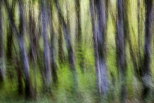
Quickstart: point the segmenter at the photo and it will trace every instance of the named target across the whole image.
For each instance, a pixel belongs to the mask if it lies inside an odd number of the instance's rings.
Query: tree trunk
[[[26,50],[24,38],[25,30],[26,25],[25,24],[26,21],[24,13],[25,13],[24,7],[23,0],[19,0],[19,8],[20,22],[19,29],[19,33],[18,37],[19,43],[20,52],[21,60],[23,64],[22,64],[23,66],[25,78],[25,93],[27,98],[32,98],[33,93],[32,92],[32,86],[30,78],[30,73],[29,68],[30,70],[28,56]]]
[[[53,12],[52,14],[53,10],[52,3],[49,2],[50,6],[49,4],[49,7],[50,21],[49,19],[50,23],[50,38],[51,36],[50,42],[51,40],[50,46],[51,60],[52,75],[53,81],[55,85],[57,84],[58,80],[57,70],[58,68],[57,69],[56,59],[55,54],[56,56],[55,52],[55,48],[56,50],[55,45],[55,34],[53,26]]]
[[[152,82],[151,77],[151,66],[150,68],[151,61],[151,57],[152,53],[151,55],[152,43],[151,44],[152,40],[152,26],[153,14],[154,16],[153,11],[153,0],[145,0],[146,11],[145,18],[145,37],[144,52],[143,62],[142,71],[142,75],[141,73],[142,79],[142,83],[143,87],[142,96],[143,99],[146,99],[149,93],[150,93],[151,83]]]
[[[36,32],[36,26],[34,14],[34,9],[32,5],[33,4],[30,4],[29,17],[29,30],[30,44],[31,44],[30,47],[29,56],[30,54],[30,59],[34,60],[35,62],[37,60],[38,52],[37,54],[38,46],[38,34]]]
[[[127,94],[126,85],[126,70],[127,72],[126,67],[126,44],[125,39],[126,41],[127,28],[128,30],[127,25],[129,24],[124,24],[128,22],[126,21],[127,17],[126,19],[127,16],[125,12],[124,14],[124,9],[126,13],[126,11],[125,6],[126,6],[125,4],[125,0],[118,0],[117,6],[118,8],[118,12],[117,27],[116,43],[116,48],[117,48],[116,52],[117,56],[117,66],[119,70],[121,85],[120,83],[121,87],[121,97],[120,95],[121,101],[122,103],[126,103]]]
[[[72,45],[71,37],[69,28],[67,24],[64,19],[64,17],[62,13],[62,11],[59,4],[59,0],[54,0],[54,1],[56,5],[57,10],[60,22],[62,24],[62,28],[64,32],[64,36],[66,44],[66,46],[68,54],[68,59],[71,71],[72,71],[73,80],[74,84],[74,86],[76,89],[78,85],[77,82],[78,84],[77,79],[77,75],[75,63],[75,58],[74,51]]]
[[[104,0],[105,1],[99,0],[92,0],[90,1],[91,11],[92,22],[93,30],[93,36],[94,42],[95,56],[96,68],[97,76],[98,86],[100,94],[103,95],[103,94],[106,95],[108,93],[109,89],[109,82],[107,70],[106,61],[105,57],[106,53],[105,50],[106,52],[105,42],[107,22],[106,5],[106,1]]]
[[[3,82],[4,78],[4,37],[3,24],[3,19],[2,6],[2,1],[0,1],[0,82]]]
[[[23,78],[22,69],[22,65],[21,65],[18,57],[16,57],[15,65],[16,63],[15,67],[17,71],[18,87],[18,93],[19,95],[23,95],[24,91],[24,88],[22,80]]]
[[[10,64],[11,63],[12,55],[13,41],[13,32],[11,28],[11,25],[8,24],[8,27],[7,31],[8,29],[7,34],[7,41],[6,46],[7,44],[6,53],[7,60]],[[16,0],[14,0],[11,6],[12,19],[13,17],[14,19],[15,8]]]
[[[83,73],[84,71],[84,57],[83,52],[82,41],[82,37],[81,22],[81,13],[80,15],[81,11],[80,0],[75,0],[75,4],[76,16],[76,31],[77,43],[76,41],[77,45],[77,55],[80,68]]]
[[[37,68],[38,62],[37,64],[38,60],[38,53],[39,43],[38,45],[39,38],[38,33],[36,31],[36,26],[37,28],[36,24],[34,12],[33,1],[29,1],[29,26],[28,24],[29,28],[28,27],[29,31],[30,44],[29,53],[30,62],[33,63],[33,68],[34,66],[33,70],[34,70],[33,76],[34,74],[34,87],[33,94],[34,98],[36,97],[37,87]]]
[[[65,55],[63,47],[64,40],[63,39],[62,26],[61,28],[60,20],[59,20],[58,33],[58,58],[59,56],[58,60],[59,58],[59,63],[64,63],[65,59]],[[59,17],[58,19],[60,19]]]
[[[41,14],[42,28],[42,33],[44,45],[44,56],[45,70],[45,83],[46,89],[49,89],[51,84],[51,67],[50,62],[51,64],[50,60],[51,61],[50,51],[49,42],[48,37],[49,39],[47,32],[48,23],[47,25],[48,21],[48,17],[47,6],[47,1],[45,0],[41,0]]]

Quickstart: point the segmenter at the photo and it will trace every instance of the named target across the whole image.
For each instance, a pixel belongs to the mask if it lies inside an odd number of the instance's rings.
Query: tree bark
[[[81,11],[80,0],[75,0],[75,4],[76,16],[76,31],[77,43],[76,41],[77,45],[77,55],[80,68],[83,73],[84,71],[84,57],[83,53],[82,40],[82,36],[81,21]]]
[[[58,81],[57,68],[58,70],[56,62],[56,59],[55,54],[56,56],[55,49],[56,49],[55,46],[55,36],[56,38],[53,26],[53,7],[51,2],[49,0],[49,7],[50,21],[50,38],[51,36],[50,42],[50,46],[51,60],[52,75],[52,76],[54,84],[56,85]]]
[[[117,5],[118,11],[117,26],[116,44],[116,48],[117,48],[116,52],[117,56],[117,66],[119,70],[120,79],[121,83],[120,82],[121,88],[121,97],[120,95],[121,101],[122,103],[126,103],[127,94],[126,83],[126,74],[127,76],[126,71],[127,71],[126,68],[126,35],[128,32],[127,28],[128,24],[126,18],[127,20],[127,14],[124,12],[127,12],[125,8],[126,8],[125,5],[126,7],[125,2],[127,1],[123,0],[118,0]]]
[[[91,11],[92,22],[93,32],[93,37],[94,43],[95,55],[96,69],[97,77],[99,92],[102,96],[103,94],[106,95],[108,93],[109,89],[109,82],[107,70],[106,61],[105,57],[106,53],[105,51],[106,51],[105,41],[107,24],[107,14],[106,1],[104,0],[105,1],[99,0],[92,0],[90,1]]]
[[[7,31],[8,29],[7,34],[7,41],[6,46],[7,44],[6,53],[7,60],[10,64],[11,62],[12,56],[13,42],[13,32],[11,28],[11,24],[10,26],[9,23],[7,29],[8,27]],[[16,0],[12,1],[11,9],[12,17],[13,18],[14,18],[15,8]]]
[[[58,33],[58,58],[59,56],[58,60],[59,58],[59,63],[64,63],[65,59],[65,55],[63,47],[64,40],[63,37],[62,28],[60,22],[60,20],[59,20]],[[60,19],[59,17],[57,18]]]
[[[151,77],[151,69],[150,65],[151,63],[151,59],[152,53],[151,55],[152,45],[152,26],[153,14],[154,16],[153,11],[153,0],[145,0],[146,13],[145,16],[145,39],[144,50],[143,63],[141,77],[142,75],[142,86],[143,84],[142,98],[145,100],[149,94],[150,93],[151,83],[152,82]]]
[[[19,43],[20,52],[21,60],[23,64],[22,64],[23,66],[25,78],[25,93],[27,98],[32,98],[33,93],[32,92],[32,86],[30,78],[30,69],[28,57],[26,50],[25,44],[24,37],[26,26],[25,22],[26,22],[25,16],[24,12],[25,13],[24,7],[23,0],[19,0],[18,3],[19,1],[19,10],[20,22],[19,29],[19,33],[18,37]]]
[[[76,89],[78,87],[77,76],[76,68],[75,63],[75,58],[74,51],[72,45],[71,37],[69,28],[65,20],[64,21],[64,16],[63,16],[61,8],[59,4],[59,0],[54,0],[57,10],[60,22],[62,24],[62,28],[64,33],[65,43],[66,41],[66,46],[68,54],[68,59],[71,71],[72,71],[73,78],[74,86]]]
[[[41,14],[42,28],[42,33],[44,45],[44,56],[45,70],[45,85],[47,89],[49,89],[51,84],[51,67],[50,62],[51,64],[50,60],[51,62],[51,57],[49,43],[48,37],[49,39],[47,32],[48,23],[47,25],[48,21],[48,17],[47,6],[47,1],[45,0],[41,0]]]
[[[5,66],[4,61],[4,36],[3,23],[3,19],[2,6],[2,1],[0,1],[0,82],[3,82],[4,80],[4,74],[5,76],[4,71],[4,64]]]

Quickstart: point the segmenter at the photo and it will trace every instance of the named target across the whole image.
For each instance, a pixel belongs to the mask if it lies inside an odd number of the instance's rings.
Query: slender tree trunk
[[[50,16],[50,38],[51,36],[50,42],[51,40],[50,46],[51,60],[52,75],[53,80],[54,84],[57,84],[58,80],[57,70],[58,68],[57,69],[56,59],[55,54],[56,56],[55,51],[55,34],[53,26],[53,11],[52,2],[51,4],[49,0],[49,10],[50,14],[49,12]]]
[[[152,80],[151,79],[151,66],[150,68],[151,61],[151,57],[152,53],[151,55],[152,43],[151,44],[152,40],[152,26],[153,14],[154,16],[153,11],[153,0],[145,0],[146,11],[145,20],[145,37],[144,52],[143,62],[142,71],[142,75],[141,73],[142,79],[143,89],[142,94],[142,98],[145,99],[146,99],[150,92],[151,84]]]
[[[106,32],[107,22],[106,5],[106,1],[104,0],[105,1],[99,0],[92,0],[90,1],[91,7],[91,15],[92,19],[93,33],[94,42],[95,56],[96,68],[98,84],[99,91],[101,95],[106,95],[108,93],[109,89],[109,82],[106,63],[105,57],[106,53],[105,50],[106,52],[105,42]]]
[[[50,62],[51,64],[50,60],[51,62],[51,57],[49,43],[47,31],[48,23],[47,25],[48,21],[48,17],[47,6],[47,1],[45,0],[41,0],[41,11],[42,15],[41,13],[42,28],[42,33],[44,45],[44,56],[45,70],[45,86],[49,89],[50,88],[51,80],[51,67]]]
[[[126,25],[129,25],[124,23],[126,23],[126,14],[124,13],[124,9],[126,13],[125,6],[127,6],[123,3],[125,3],[125,0],[118,0],[117,4],[118,10],[117,28],[116,43],[117,48],[116,52],[117,56],[117,66],[119,70],[121,85],[120,83],[121,87],[121,97],[120,95],[121,101],[122,103],[126,103],[127,94],[126,85],[126,70],[127,72],[126,67],[126,41],[125,43],[127,31],[126,29],[128,29]]]
[[[2,6],[2,1],[0,1],[0,82],[3,82],[4,78],[4,37],[3,24],[3,19]]]
[[[33,67],[34,73],[33,72],[34,78],[34,89],[33,94],[34,98],[36,97],[37,87],[37,68],[38,62],[37,64],[38,60],[38,52],[39,48],[38,50],[39,45],[38,43],[39,39],[38,34],[36,31],[36,22],[34,12],[33,1],[29,1],[29,26],[28,24],[29,28],[29,34],[30,42],[31,46],[30,44],[29,54],[30,62],[33,63],[34,69]]]
[[[6,52],[7,50],[6,55],[9,62],[10,62],[12,58],[12,54],[13,40],[13,36],[11,28],[10,30],[11,26],[8,27],[7,38],[7,48]]]
[[[58,51],[59,63],[64,63],[65,57],[65,55],[63,47],[64,40],[63,39],[62,26],[61,28],[60,20],[59,20],[58,33]],[[58,19],[60,19],[59,17]]]
[[[13,79],[12,76],[13,78],[13,74],[11,68],[12,70],[11,66],[12,68],[12,62],[13,54],[12,49],[13,51],[13,32],[10,25],[8,25],[7,30],[8,30],[7,33],[7,41],[6,46],[7,44],[6,52],[7,66],[6,64],[7,70],[7,72],[9,79]]]
[[[141,9],[141,0],[137,0],[139,1],[137,2],[138,6],[137,5],[138,9],[137,12],[138,10],[138,40],[139,52],[138,50],[139,56],[140,61],[141,59],[141,49],[142,43],[142,39],[141,39],[143,34],[142,27],[142,19],[141,19],[143,15],[142,16]]]
[[[58,81],[57,68],[57,66],[55,56],[55,42],[54,44],[55,40],[54,42],[55,35],[54,32],[52,32],[51,37],[51,45],[50,49],[51,53],[50,51],[51,55],[51,60],[52,74],[53,82],[56,84]]]
[[[32,4],[30,4],[31,6],[30,5],[29,16],[29,31],[30,43],[31,43],[30,48],[30,52],[29,52],[30,54],[30,58],[35,61],[37,60],[37,55],[38,55],[37,51],[38,47],[38,36],[36,32],[36,26],[35,22],[34,18],[35,20],[34,13],[34,7],[33,9]]]
[[[78,57],[79,65],[82,72],[84,72],[84,57],[83,52],[82,41],[82,37],[81,22],[81,13],[80,15],[81,11],[80,0],[75,0],[75,4],[76,16],[76,30],[77,44],[77,52],[78,56],[77,54]]]
[[[17,76],[18,80],[17,78],[18,82],[18,93],[19,95],[23,95],[24,93],[24,86],[22,81],[23,79],[23,73],[22,75],[23,71],[22,73],[22,67],[19,61],[19,58],[17,56],[16,60],[15,64],[16,63],[15,67],[17,71]]]
[[[68,53],[68,59],[71,71],[72,71],[74,86],[76,89],[78,85],[77,82],[77,75],[75,63],[75,58],[74,51],[72,45],[71,37],[69,28],[67,24],[64,19],[64,16],[63,16],[61,8],[59,4],[59,0],[54,0],[54,1],[56,5],[57,10],[60,22],[62,24],[62,28],[64,32],[64,37],[66,42],[66,46]]]
[[[19,46],[20,50],[21,60],[23,64],[21,65],[23,65],[25,80],[25,93],[27,98],[32,98],[32,93],[33,95],[32,90],[32,86],[30,78],[30,72],[29,68],[30,70],[28,56],[26,50],[24,38],[24,35],[26,31],[25,30],[26,27],[25,22],[26,18],[25,20],[25,14],[24,16],[25,10],[24,10],[25,8],[24,7],[23,0],[19,0],[19,12],[20,18],[19,33],[18,38],[19,42]]]
[[[7,41],[6,46],[7,44],[6,53],[7,60],[10,64],[11,62],[12,56],[13,42],[13,32],[11,28],[11,25],[8,25],[8,27],[7,31],[8,29],[7,34]],[[12,1],[12,6],[11,4],[12,7],[11,8],[12,18],[14,18],[15,7],[16,1],[17,0],[13,0],[15,1]]]

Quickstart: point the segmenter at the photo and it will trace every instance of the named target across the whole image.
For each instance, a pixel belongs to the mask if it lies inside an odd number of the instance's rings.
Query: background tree
[[[57,10],[60,21],[60,22],[62,25],[62,27],[63,31],[66,44],[66,46],[68,54],[68,58],[70,69],[71,70],[74,84],[74,86],[76,89],[78,84],[76,83],[78,82],[77,79],[77,75],[75,62],[75,58],[74,51],[72,45],[71,37],[69,28],[66,22],[62,13],[61,6],[60,8],[59,0],[54,0]]]
[[[81,69],[81,71],[85,71],[83,70],[84,68],[84,56],[83,51],[82,40],[82,36],[81,21],[81,11],[80,0],[75,0],[75,4],[76,16],[76,33],[77,43],[76,41],[77,45],[77,51],[78,57],[79,65]]]
[[[105,55],[106,52],[105,51],[106,47],[105,46],[106,28],[107,26],[107,16],[106,9],[107,11],[106,5],[106,1],[102,1],[100,0],[96,1],[96,0],[95,1],[91,0],[91,14],[92,18],[93,32],[94,43],[95,55],[96,69],[98,82],[99,92],[102,94],[107,94],[107,93],[109,90],[109,81],[107,72],[107,68],[106,64]]]
[[[4,33],[3,26],[4,28],[3,17],[3,13],[2,9],[3,11],[2,5],[2,1],[0,1],[0,82],[3,82],[4,78],[4,74],[5,76],[4,71],[4,64],[5,66],[4,61]]]
[[[120,83],[121,87],[121,102],[124,103],[126,102],[126,97],[127,99],[126,93],[127,95],[126,91],[127,93],[126,86],[126,74],[127,70],[125,69],[127,69],[126,64],[126,41],[127,31],[128,33],[127,28],[128,30],[127,26],[128,24],[126,18],[127,20],[127,15],[125,13],[126,9],[125,9],[126,7],[125,2],[126,4],[126,0],[125,1],[123,0],[118,0],[117,3],[118,12],[117,25],[117,31],[116,40],[116,44],[117,50],[116,48],[117,60],[117,67],[119,70],[120,79],[121,85]]]
[[[141,72],[143,86],[143,90],[142,94],[143,98],[147,98],[148,95],[150,91],[151,81],[151,66],[150,68],[151,60],[151,53],[152,45],[151,47],[152,43],[151,45],[152,37],[152,28],[153,12],[153,1],[151,0],[145,0],[146,13],[145,18],[145,40],[144,49],[143,64],[141,64],[142,66],[142,74]]]
[[[30,69],[28,57],[26,50],[25,44],[24,37],[26,27],[25,20],[26,22],[25,18],[25,14],[24,16],[25,11],[23,10],[25,10],[23,2],[25,1],[20,0],[18,1],[19,7],[19,13],[20,17],[19,20],[20,18],[19,30],[19,34],[17,34],[19,45],[20,50],[20,54],[21,58],[24,71],[25,81],[25,89],[26,97],[31,98],[33,94],[32,93],[32,86],[30,78]]]
[[[52,2],[48,1],[49,5],[49,10],[50,18],[49,16],[50,21],[49,19],[50,23],[50,43],[51,41],[50,46],[51,60],[52,75],[53,81],[55,85],[58,81],[57,71],[58,67],[57,69],[56,56],[56,51],[55,44],[56,40],[55,39],[56,37],[53,24],[53,0]]]
[[[48,89],[50,87],[51,81],[51,75],[52,71],[51,73],[51,67],[50,63],[51,59],[50,49],[48,37],[47,26],[48,28],[48,14],[47,9],[48,11],[47,2],[46,0],[41,0],[41,14],[42,28],[42,33],[44,45],[44,57],[45,71],[45,76],[44,74],[45,78],[45,85],[46,87],[44,88]]]

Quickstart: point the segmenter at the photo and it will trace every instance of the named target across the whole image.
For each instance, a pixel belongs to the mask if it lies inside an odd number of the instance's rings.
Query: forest
[[[154,0],[0,0],[0,103],[154,103],[154,38]]]

